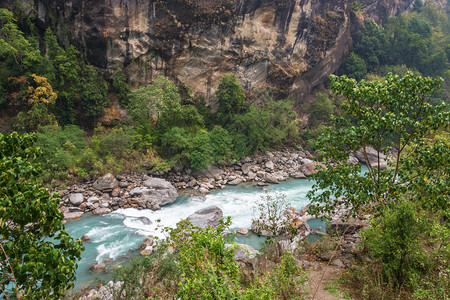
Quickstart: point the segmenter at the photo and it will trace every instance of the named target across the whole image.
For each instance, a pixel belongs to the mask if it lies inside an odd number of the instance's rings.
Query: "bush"
[[[335,107],[332,102],[329,98],[327,94],[318,92],[314,100],[309,106],[307,111],[309,114],[309,121],[308,119],[309,126],[314,127],[318,125],[328,121],[330,117],[333,112]]]
[[[235,246],[226,245],[234,239],[232,235],[225,237],[224,233],[231,223],[231,219],[220,221],[220,225],[216,228],[209,226],[205,228],[194,227],[187,221],[178,222],[176,229],[164,228],[167,239],[158,243],[158,252],[149,256],[135,258],[129,266],[124,266],[117,270],[115,278],[124,282],[116,294],[128,299],[193,299],[252,299],[301,299],[303,292],[303,285],[306,279],[301,269],[296,266],[295,259],[292,254],[284,253],[279,264],[271,272],[261,273],[255,272],[256,277],[246,285],[243,281],[245,273],[233,258]]]
[[[425,253],[424,248],[420,246],[419,240],[421,240],[425,227],[421,218],[417,215],[417,211],[411,202],[404,202],[394,209],[386,208],[378,222],[374,221],[371,225],[370,229],[364,232],[365,242],[368,249],[368,255],[373,258],[381,265],[384,282],[392,283],[397,288],[401,287],[404,283],[408,283],[408,279],[414,274],[423,270],[427,267],[427,259],[425,259]]]
[[[54,179],[68,179],[75,175],[79,172],[76,169],[79,157],[82,153],[86,144],[83,138],[86,134],[85,132],[75,125],[69,125],[62,127],[54,125],[55,126],[50,126],[40,127],[36,135],[36,146],[40,147],[43,153],[38,159],[42,166],[47,172],[44,173],[42,178],[44,182]],[[57,176],[54,174],[60,174]]]
[[[245,94],[243,88],[237,80],[234,74],[225,74],[220,81],[218,88],[216,91],[216,96],[219,102],[219,107],[217,115],[218,120],[220,124],[226,127],[232,122],[233,116],[241,112],[244,104]]]

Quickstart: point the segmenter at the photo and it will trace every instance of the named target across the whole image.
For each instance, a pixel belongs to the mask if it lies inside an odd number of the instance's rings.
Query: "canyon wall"
[[[159,75],[165,75],[193,90],[198,95],[204,95],[209,102],[214,98],[214,92],[222,75],[226,73],[234,73],[247,91],[264,86],[273,86],[285,95],[293,95],[299,100],[325,81],[328,75],[336,71],[351,47],[351,32],[365,16],[371,17],[380,22],[411,7],[414,0],[361,0],[360,9],[344,0],[46,0],[36,0],[31,3],[36,8],[39,21],[42,25],[54,23],[61,38],[72,40],[85,55],[90,62],[110,74],[118,67],[122,68],[135,88],[151,82]]]

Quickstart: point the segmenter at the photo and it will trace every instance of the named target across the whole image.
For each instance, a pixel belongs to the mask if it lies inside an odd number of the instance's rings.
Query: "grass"
[[[324,285],[324,289],[331,293],[333,295],[339,298],[342,298],[346,300],[350,300],[353,298],[350,298],[348,294],[340,290],[339,283],[335,281],[326,281]]]

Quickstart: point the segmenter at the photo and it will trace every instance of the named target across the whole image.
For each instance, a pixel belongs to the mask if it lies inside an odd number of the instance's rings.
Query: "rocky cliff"
[[[212,99],[219,80],[224,73],[234,73],[246,90],[267,85],[273,86],[286,95],[293,94],[299,99],[326,80],[327,76],[337,69],[351,46],[351,31],[364,14],[382,22],[387,16],[399,13],[411,6],[414,0],[361,0],[362,5],[356,6],[345,0],[110,0],[35,0],[34,4],[41,24],[57,23],[59,37],[67,35],[76,43],[91,63],[112,73],[118,66],[123,68],[135,87],[151,82],[157,75],[165,75],[185,84],[197,94],[204,95],[208,100]]]

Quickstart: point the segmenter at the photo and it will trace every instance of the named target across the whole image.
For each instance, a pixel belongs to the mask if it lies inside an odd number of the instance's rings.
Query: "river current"
[[[84,244],[86,249],[83,253],[81,261],[78,263],[76,289],[94,284],[96,275],[91,273],[89,269],[93,264],[104,263],[110,267],[124,262],[137,254],[137,247],[150,235],[163,237],[157,227],[158,225],[174,227],[177,222],[202,208],[212,205],[216,205],[222,209],[225,217],[230,216],[232,220],[231,230],[243,227],[251,228],[252,218],[256,217],[255,206],[256,201],[264,195],[266,189],[272,194],[280,192],[285,195],[291,206],[299,210],[305,207],[308,203],[306,195],[311,188],[313,182],[306,179],[290,179],[279,184],[261,188],[248,183],[237,186],[229,186],[222,190],[213,191],[205,196],[180,195],[174,203],[163,207],[158,211],[130,209],[120,209],[109,214],[101,216],[87,214],[78,220],[66,223],[66,231],[75,238],[80,238],[84,235],[88,235],[92,242]],[[237,239],[241,243],[246,243],[256,247],[261,240],[254,235]],[[138,217],[147,217],[153,224],[146,224]],[[159,224],[156,220],[160,220]]]

